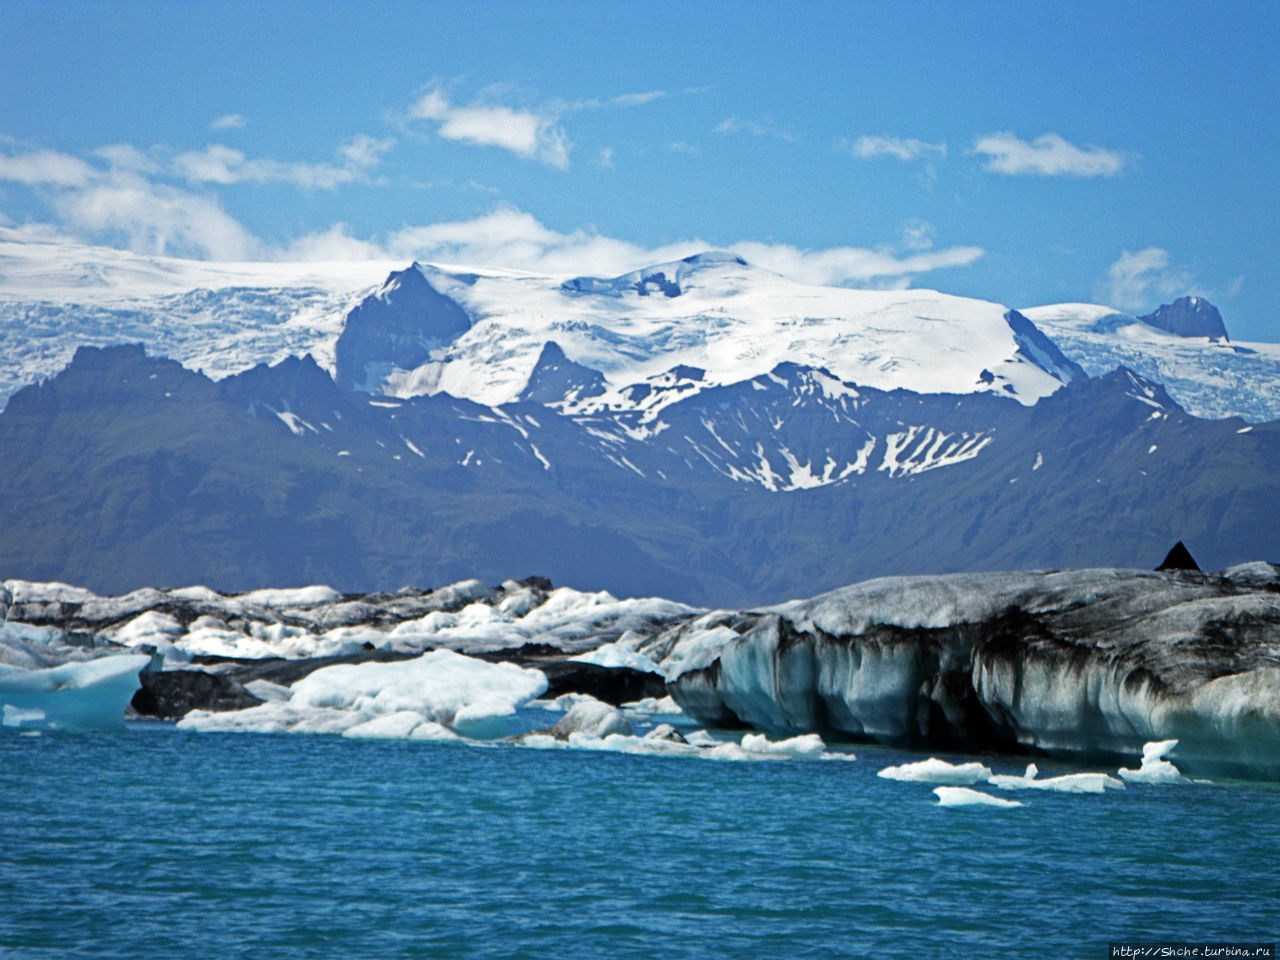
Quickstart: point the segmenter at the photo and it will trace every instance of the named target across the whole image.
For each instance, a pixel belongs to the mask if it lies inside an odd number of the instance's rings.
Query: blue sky
[[[1088,299],[1143,313],[1185,292],[1211,297],[1238,339],[1280,340],[1280,192],[1275,182],[1280,142],[1280,7],[1277,3],[629,3],[118,3],[0,0],[0,224],[145,251],[213,258],[415,257],[572,272],[619,272],[703,246],[733,246],[749,258],[802,279],[863,285],[926,286],[1018,306]]]

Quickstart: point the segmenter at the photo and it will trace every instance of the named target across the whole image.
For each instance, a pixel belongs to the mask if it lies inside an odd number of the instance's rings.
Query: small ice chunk
[[[661,667],[650,658],[618,643],[611,643],[572,657],[571,660],[589,663],[608,668],[629,668],[643,672],[649,672],[665,676]]]
[[[960,806],[1021,807],[1023,803],[992,796],[967,787],[951,786],[936,786],[932,792],[938,797],[939,805],[948,807]]]
[[[721,745],[726,742],[719,740],[713,736],[706,730],[699,729],[685,735],[687,742],[693,745],[703,747],[712,747]]]
[[[548,732],[559,739],[568,739],[572,733],[583,733],[596,737],[605,737],[612,734],[632,735],[632,726],[615,707],[594,699],[575,702],[565,714]]]
[[[579,702],[597,701],[597,699],[589,694],[573,693],[565,693],[551,700],[534,700],[529,705],[550,711],[566,711]]]
[[[1139,769],[1121,768],[1118,772],[1120,777],[1128,782],[1154,784],[1186,782],[1173,763],[1164,758],[1178,745],[1178,739],[1169,740],[1148,742],[1144,744],[1142,761]]]
[[[650,740],[662,740],[680,743],[687,743],[685,737],[678,732],[672,725],[663,723],[658,725],[643,735],[643,739]]]
[[[682,715],[683,711],[671,696],[668,695],[660,698],[647,698],[622,704],[622,709],[626,712],[644,715],[653,715],[676,716]]]
[[[741,743],[741,748],[749,753],[778,757],[786,757],[804,759],[818,759],[825,753],[825,745],[819,734],[808,734],[774,742],[769,741],[763,734],[744,734]]]
[[[895,766],[887,767],[879,771],[877,775],[884,778],[905,781],[932,783],[955,786],[967,786],[988,780],[993,772],[983,764],[976,762],[953,764],[940,759],[931,757],[926,760]]]

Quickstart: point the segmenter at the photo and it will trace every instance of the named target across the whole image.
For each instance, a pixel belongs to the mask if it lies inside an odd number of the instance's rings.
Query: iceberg
[[[546,691],[547,678],[539,671],[504,663],[490,663],[446,650],[436,650],[412,660],[336,665],[319,669],[293,684],[288,699],[274,700],[255,707],[229,712],[193,711],[178,723],[179,728],[202,731],[330,733],[352,736],[443,739],[442,728],[469,739],[495,739],[510,733],[510,720],[517,710]]]
[[[1274,579],[1260,584],[1197,572],[1101,569],[1068,571],[964,574],[881,578],[764,610],[704,615],[666,632],[638,649],[667,670],[669,694],[692,720],[725,729],[747,725],[776,737],[814,732],[905,747],[990,752],[1030,752],[1068,759],[1116,759],[1138,751],[1143,743],[1179,740],[1179,766],[1192,775],[1280,779],[1280,651],[1273,638],[1280,607]],[[1153,760],[1133,778],[1163,777]],[[1079,779],[1055,785],[1092,789]]]
[[[1106,774],[1098,773],[1076,773],[1041,779],[1037,779],[1038,769],[1036,764],[1032,763],[1027,766],[1024,776],[1001,775],[997,774],[989,777],[988,782],[1003,790],[1016,790],[1029,789],[1056,792],[1102,794],[1109,788],[1116,789],[1124,789],[1124,782]]]
[[[1179,743],[1177,739],[1145,743],[1143,747],[1141,764],[1138,769],[1122,768],[1118,771],[1120,777],[1127,782],[1152,784],[1184,783],[1185,779],[1175,765],[1166,758]]]
[[[983,764],[976,762],[953,764],[937,758],[930,757],[926,760],[888,767],[880,770],[877,775],[883,778],[903,781],[931,783],[954,786],[968,786],[988,780],[992,775],[992,771]]]
[[[996,797],[967,787],[947,786],[939,786],[934,788],[933,792],[938,798],[939,806],[949,807],[970,806],[979,806],[1008,808],[1024,806],[1021,802]]]
[[[139,673],[152,663],[151,657],[144,655],[117,655],[41,669],[26,669],[9,665],[0,665],[0,709],[3,725],[9,727],[68,730],[102,730],[122,727],[126,707],[140,686]]]

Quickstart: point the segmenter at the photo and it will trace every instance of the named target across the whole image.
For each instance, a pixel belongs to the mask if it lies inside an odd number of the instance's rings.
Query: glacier
[[[1222,337],[1180,335],[1155,326],[1141,319],[1102,304],[1059,304],[1020,309],[1022,313],[1092,377],[1123,366],[1150,380],[1162,384],[1174,400],[1192,415],[1206,419],[1237,417],[1256,423],[1280,419],[1280,344],[1232,341]]]

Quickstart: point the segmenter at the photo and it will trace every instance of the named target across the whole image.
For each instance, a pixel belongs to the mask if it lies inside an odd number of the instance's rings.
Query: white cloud
[[[921,219],[916,218],[905,222],[900,226],[901,244],[904,249],[915,252],[927,250],[933,248],[935,229],[933,225]]]
[[[643,92],[618,95],[607,100],[609,105],[621,107],[631,107],[644,105],[666,96],[665,91],[655,90]]]
[[[211,183],[226,185],[244,182],[283,182],[305,189],[331,190],[339,186],[365,179],[368,171],[379,164],[384,153],[394,145],[394,139],[378,139],[361,134],[341,146],[337,152],[342,163],[286,163],[264,158],[248,158],[243,152],[221,144],[209,145],[202,150],[184,152],[173,159],[173,171],[190,184]]]
[[[557,124],[557,113],[515,109],[506,106],[481,104],[462,106],[453,105],[443,91],[437,88],[423,95],[408,109],[410,119],[428,120],[437,124],[436,134],[444,139],[481,146],[494,146],[526,159],[535,159],[562,170],[568,169],[571,146],[565,133]]]
[[[984,167],[987,171],[1008,175],[1031,175],[1076,177],[1115,176],[1122,172],[1130,159],[1124,154],[1093,145],[1077,147],[1055,133],[1046,133],[1029,142],[1022,140],[1010,132],[994,132],[978,137],[972,152],[988,157]]]
[[[599,161],[601,166],[606,169],[614,169],[613,161],[614,149],[606,147],[601,149],[599,155]]]
[[[84,185],[96,176],[94,168],[83,160],[70,155],[48,150],[39,150],[10,156],[0,155],[0,181],[11,181],[30,186],[48,186],[71,187]]]
[[[1126,250],[1109,268],[1106,279],[1098,288],[1096,295],[1101,302],[1133,313],[1153,305],[1153,299],[1167,300],[1193,292],[1195,282],[1186,268],[1171,266],[1168,250],[1156,247],[1149,247],[1135,253]]]
[[[582,229],[564,233],[549,229],[528,212],[506,207],[479,218],[406,228],[390,235],[376,249],[378,258],[430,261],[446,264],[499,267],[551,274],[613,276],[651,264],[678,259],[717,246],[696,238],[650,248]],[[753,263],[803,282],[834,285],[908,286],[916,275],[939,269],[968,266],[985,255],[978,247],[957,247],[934,251],[909,251],[903,256],[890,251],[848,247],[807,250],[788,245],[743,241],[727,247]],[[324,246],[334,249],[360,242],[332,230],[323,235]]]
[[[94,155],[106,161],[111,168],[142,174],[151,174],[159,172],[160,166],[152,157],[130,144],[121,143],[101,147],[93,151]]]
[[[736,117],[729,117],[713,128],[713,132],[719,134],[746,133],[754,136],[771,137],[794,143],[796,139],[788,132],[780,128],[772,119],[768,118],[759,121],[749,120],[743,120]]]
[[[786,245],[739,242],[730,248],[749,261],[768,268],[796,280],[813,284],[834,285],[907,286],[914,275],[939,269],[968,266],[984,256],[985,251],[977,247],[959,247],[900,256],[888,251],[849,247],[840,247],[817,250],[804,250]]]
[[[227,260],[244,260],[260,255],[262,246],[244,227],[222,209],[217,200],[127,174],[116,174],[79,189],[65,191],[53,199],[52,205],[64,224],[80,235],[123,245],[137,252]]]
[[[679,153],[691,155],[700,155],[701,151],[698,147],[682,141],[668,143],[667,150],[674,153]]]
[[[863,135],[854,140],[841,140],[837,145],[838,150],[849,153],[861,159],[871,159],[881,157],[891,157],[907,163],[924,156],[935,154],[946,156],[946,143],[931,143],[917,139]]]
[[[210,123],[210,129],[215,130],[239,129],[245,127],[247,123],[246,118],[242,115],[233,113],[220,116]]]

